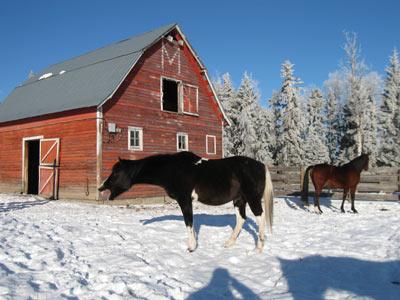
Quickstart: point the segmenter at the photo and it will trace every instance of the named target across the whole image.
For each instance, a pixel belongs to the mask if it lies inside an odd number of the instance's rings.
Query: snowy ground
[[[374,299],[400,299],[400,203],[356,201],[359,214],[339,213],[339,201],[323,201],[324,215],[317,215],[300,208],[296,199],[275,198],[275,215],[273,236],[268,235],[264,254],[254,252],[257,226],[251,213],[235,246],[225,249],[222,244],[229,236],[235,221],[233,208],[229,205],[216,208],[195,204],[195,220],[199,246],[193,254],[186,251],[186,230],[180,213],[176,206],[126,207],[108,206],[58,201],[50,202],[29,197],[0,195],[0,299],[187,299],[229,299],[233,298],[252,299],[345,299],[359,298]]]

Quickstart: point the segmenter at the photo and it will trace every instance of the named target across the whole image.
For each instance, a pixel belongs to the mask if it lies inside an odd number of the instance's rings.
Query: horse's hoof
[[[258,241],[256,249],[259,253],[262,253],[263,251],[264,246],[264,242]]]
[[[355,209],[352,209],[353,213],[357,214],[359,212]]]
[[[342,207],[341,212],[344,213],[345,213],[345,211]]]
[[[263,253],[263,248],[261,248],[257,246],[253,251],[256,253]]]
[[[232,247],[234,245],[235,241],[230,239],[228,240],[224,243],[224,247],[227,248]]]
[[[314,210],[316,214],[322,214],[323,213],[322,210],[317,207],[314,207]]]

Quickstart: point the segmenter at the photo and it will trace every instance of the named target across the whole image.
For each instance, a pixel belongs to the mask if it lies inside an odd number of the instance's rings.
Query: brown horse
[[[327,164],[321,164],[310,166],[307,168],[304,176],[302,194],[301,198],[304,204],[308,206],[308,194],[309,172],[315,189],[314,208],[317,213],[322,213],[319,200],[323,187],[338,188],[343,188],[343,200],[341,206],[341,210],[344,214],[344,203],[348,193],[350,190],[351,200],[351,208],[354,213],[358,213],[354,206],[354,203],[356,188],[360,180],[360,174],[362,170],[368,170],[369,158],[369,154],[362,154],[362,155],[354,159],[348,163],[338,167]]]

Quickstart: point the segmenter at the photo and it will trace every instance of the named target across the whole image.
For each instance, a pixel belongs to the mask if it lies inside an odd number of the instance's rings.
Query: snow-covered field
[[[335,299],[367,298],[376,299],[400,299],[400,203],[355,201],[359,214],[339,213],[339,201],[326,201],[322,203],[323,215],[311,213],[299,207],[297,198],[275,198],[274,235],[268,235],[265,250],[261,254],[254,251],[257,227],[251,211],[236,245],[231,248],[224,248],[223,244],[230,234],[235,222],[234,209],[229,205],[216,208],[195,204],[195,225],[199,246],[195,252],[189,254],[186,249],[186,231],[180,211],[173,205],[164,206],[124,207],[57,201],[50,202],[30,197],[0,195],[0,299],[211,299],[238,298],[249,299]]]

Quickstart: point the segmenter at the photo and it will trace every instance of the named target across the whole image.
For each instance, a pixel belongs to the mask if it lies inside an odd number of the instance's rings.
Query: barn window
[[[206,153],[209,154],[216,154],[216,137],[212,135],[206,135]]]
[[[177,151],[187,151],[189,149],[188,146],[188,134],[186,133],[177,133]]]
[[[142,151],[143,149],[143,129],[138,127],[128,127],[128,146],[129,150],[133,150]]]
[[[197,114],[198,112],[198,88],[195,86],[187,84],[183,84],[183,111],[184,113],[193,114]]]
[[[178,81],[166,78],[162,78],[162,110],[167,111],[174,112],[178,112],[179,102],[179,90],[180,82]]]

